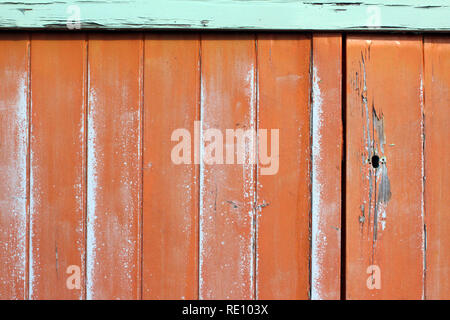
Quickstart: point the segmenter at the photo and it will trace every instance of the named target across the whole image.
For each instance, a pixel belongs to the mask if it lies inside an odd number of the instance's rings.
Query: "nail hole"
[[[374,155],[374,157],[373,155],[371,159],[371,163],[373,167],[374,168],[378,168],[379,166],[380,159],[378,155]]]

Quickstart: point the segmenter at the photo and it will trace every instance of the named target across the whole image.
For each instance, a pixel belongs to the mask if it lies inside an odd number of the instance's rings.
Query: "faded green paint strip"
[[[80,25],[81,29],[137,29],[217,29],[240,30],[244,29],[255,30],[372,30],[421,31],[450,31],[450,0],[356,0],[322,1],[312,0],[308,1],[280,0],[129,0],[83,0],[73,1],[57,0],[53,1],[43,0],[0,0],[0,29],[67,29],[67,22],[76,23],[79,9]]]

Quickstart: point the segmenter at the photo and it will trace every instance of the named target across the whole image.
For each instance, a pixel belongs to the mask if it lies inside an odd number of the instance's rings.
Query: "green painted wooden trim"
[[[160,0],[79,0],[75,1],[57,0],[0,0],[0,29],[65,29],[76,28],[95,30],[121,30],[170,29],[261,30],[334,30],[351,31],[355,30],[396,31],[450,31],[450,0],[304,0]],[[76,19],[78,11],[80,19]]]

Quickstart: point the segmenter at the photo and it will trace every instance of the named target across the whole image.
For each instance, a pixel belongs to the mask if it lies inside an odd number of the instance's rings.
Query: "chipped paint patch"
[[[135,0],[131,7],[127,1],[107,1],[103,0],[91,1],[82,0],[72,1],[17,1],[3,0],[0,9],[0,16],[5,17],[0,23],[0,28],[29,29],[56,29],[67,30],[67,6],[76,5],[80,7],[81,14],[79,23],[82,29],[100,30],[147,29],[170,29],[263,30],[361,30],[426,31],[450,31],[450,26],[447,19],[450,9],[447,0],[434,0],[432,6],[424,5],[424,0],[360,0],[355,2],[347,0],[326,1],[322,0],[318,1],[274,0],[269,1],[255,0],[249,1],[215,0],[204,1],[190,0],[167,1],[163,0]],[[383,11],[383,19],[373,25],[368,19],[367,11],[375,5]],[[103,14],[107,11],[108,15]]]
[[[33,249],[33,240],[35,236],[34,233],[34,224],[33,213],[35,210],[35,203],[37,199],[39,203],[39,198],[35,199],[34,190],[36,190],[34,180],[34,175],[32,163],[33,163],[33,152],[31,148],[30,149],[30,204],[29,233],[29,254],[28,252],[29,258],[29,271],[28,269],[29,274],[28,281],[29,281],[28,290],[29,290],[28,295],[29,299],[33,298],[34,287],[35,283],[34,261],[35,259]]]
[[[253,157],[255,152],[256,139],[252,136],[245,146],[243,163],[225,167],[215,164],[205,164],[209,143],[206,136],[208,129],[217,128],[221,130],[240,128],[254,130],[256,118],[255,66],[246,59],[237,58],[233,65],[234,73],[240,84],[237,94],[224,91],[225,83],[220,75],[219,70],[211,76],[202,74],[200,100],[200,172],[200,182],[199,253],[200,257],[199,266],[199,299],[207,299],[218,297],[249,297],[253,298],[254,294],[255,230],[255,170]],[[229,108],[242,115],[237,122],[223,112],[223,119],[218,115],[222,112],[219,107]],[[231,280],[220,283],[225,275],[232,276]],[[224,254],[230,254],[234,257],[230,260]]]
[[[29,171],[30,177],[30,197],[29,220],[29,258],[28,297],[29,299],[33,299],[34,291],[36,283],[38,280],[36,276],[40,274],[39,265],[36,265],[34,261],[39,259],[39,246],[36,246],[36,250],[33,250],[34,246],[33,241],[35,239],[34,228],[34,217],[35,207],[40,204],[40,191],[39,187],[35,183],[35,175],[36,175],[33,164],[34,154],[32,147],[33,141],[31,119],[29,119],[30,125],[30,142],[29,140],[30,147],[30,161],[30,167]],[[32,108],[32,103],[30,98],[30,115]]]
[[[7,65],[0,72],[0,78],[4,79],[14,85],[14,91],[10,91],[12,95],[0,96],[0,148],[2,152],[0,163],[2,182],[0,188],[3,192],[0,201],[0,250],[3,254],[0,260],[2,272],[0,276],[0,299],[22,299],[26,297],[25,286],[27,255],[26,249],[27,199],[27,156],[28,126],[27,103],[27,73],[16,70]],[[11,233],[12,229],[16,233]]]
[[[95,274],[95,268],[97,244],[95,232],[96,209],[97,187],[98,189],[97,176],[97,157],[96,138],[97,134],[93,119],[94,119],[96,100],[96,95],[94,89],[89,89],[88,106],[88,117],[87,121],[88,125],[87,154],[87,206],[86,237],[87,241],[86,246],[87,255],[86,260],[86,297],[88,300],[93,299],[94,290],[93,286]]]
[[[425,166],[425,113],[424,88],[423,77],[421,73],[420,78],[420,88],[419,86],[420,93],[419,97],[420,101],[420,110],[422,117],[420,122],[422,141],[421,164],[421,174],[422,178],[421,189],[421,217],[423,226],[422,241],[423,267],[423,271],[425,276],[423,278],[423,288],[425,288],[425,284],[427,268],[427,260],[426,262],[427,254],[426,252],[427,248],[426,242],[427,243],[426,225],[425,216],[425,183],[426,179]],[[422,299],[426,299],[426,293],[423,289]]]
[[[203,295],[204,289],[203,275],[202,268],[204,261],[204,246],[205,242],[203,229],[205,229],[205,220],[203,208],[205,188],[205,176],[203,159],[205,152],[204,148],[203,125],[204,106],[205,100],[205,86],[203,77],[201,81],[200,98],[200,106],[199,147],[199,211],[199,276],[199,290],[198,294],[200,300],[204,299]]]
[[[322,156],[321,134],[323,118],[322,102],[323,103],[320,87],[320,80],[316,66],[313,66],[313,72],[312,95],[312,219],[312,223],[311,276],[311,299],[316,300],[322,299],[321,292],[321,280],[323,272],[322,268],[323,264],[323,250],[327,243],[326,234],[321,230],[322,216],[321,208],[322,204],[321,166]]]
[[[372,107],[372,117],[373,121],[372,124],[376,132],[376,136],[373,143],[371,155],[378,155],[380,163],[378,168],[372,168],[375,178],[373,189],[375,189],[378,183],[378,189],[375,194],[374,221],[373,239],[375,244],[378,237],[379,224],[381,223],[381,230],[384,230],[386,226],[386,207],[391,198],[391,186],[388,174],[388,170],[384,153],[384,146],[386,143],[386,139],[384,131],[384,118],[382,114],[378,116],[374,107]]]

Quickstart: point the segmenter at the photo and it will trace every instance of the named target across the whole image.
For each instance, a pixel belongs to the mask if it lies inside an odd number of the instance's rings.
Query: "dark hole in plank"
[[[371,163],[373,167],[374,168],[378,168],[380,163],[380,159],[378,155],[373,155],[371,159]]]

